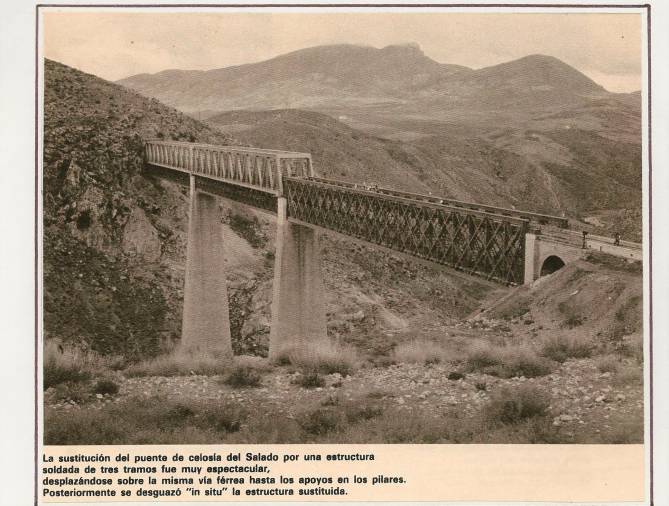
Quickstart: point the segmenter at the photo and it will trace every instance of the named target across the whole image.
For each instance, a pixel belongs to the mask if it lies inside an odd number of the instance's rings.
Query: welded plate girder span
[[[250,188],[197,176],[195,176],[196,180],[195,185],[196,190],[215,195],[275,214],[277,213],[277,196],[273,194]]]
[[[209,194],[218,196],[244,204],[249,206],[267,211],[273,214],[277,213],[277,196],[274,194],[248,187],[200,176],[192,176],[185,172],[173,170],[165,167],[147,164],[144,170],[147,175],[161,179],[170,181],[186,188],[190,187],[190,178],[195,177],[195,189]]]
[[[287,199],[288,217],[311,224],[423,259],[454,268],[463,272],[506,284],[522,284],[524,275],[525,237],[528,226],[527,220],[501,216],[364,191],[297,178],[283,178],[284,192]]]

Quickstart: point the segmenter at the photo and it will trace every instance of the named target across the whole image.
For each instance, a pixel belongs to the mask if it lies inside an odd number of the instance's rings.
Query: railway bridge
[[[385,249],[500,284],[515,285],[533,281],[541,271],[559,266],[546,243],[537,238],[537,227],[545,226],[555,229],[567,229],[566,218],[471,203],[450,199],[367,186],[316,177],[310,154],[244,147],[152,140],[145,143],[145,170],[148,174],[173,181],[190,188],[189,222],[182,331],[182,347],[189,348],[216,349],[224,355],[232,357],[223,240],[216,198],[230,199],[276,215],[277,229],[269,357],[275,356],[286,347],[315,345],[327,339],[324,297],[318,238],[321,231],[339,234]],[[582,254],[579,246],[561,244],[560,262],[571,260]],[[549,262],[547,267],[536,262]]]

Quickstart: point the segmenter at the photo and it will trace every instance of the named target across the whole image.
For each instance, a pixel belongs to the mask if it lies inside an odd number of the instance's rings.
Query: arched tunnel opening
[[[564,262],[559,256],[551,255],[544,261],[541,270],[540,276],[545,276],[551,274],[565,266]]]

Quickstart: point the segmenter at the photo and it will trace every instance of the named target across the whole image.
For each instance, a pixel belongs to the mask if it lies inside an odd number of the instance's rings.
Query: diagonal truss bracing
[[[528,226],[527,220],[480,212],[382,194],[373,191],[359,190],[307,179],[283,177],[283,185],[288,207],[288,217],[443,265],[490,280],[510,284],[523,283],[525,238]]]

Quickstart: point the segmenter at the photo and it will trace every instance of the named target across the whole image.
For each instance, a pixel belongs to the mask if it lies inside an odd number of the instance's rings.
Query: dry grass
[[[269,372],[272,368],[272,366],[267,359],[259,356],[247,355],[238,355],[233,357],[233,362],[235,366],[252,368],[260,373]]]
[[[604,355],[606,356],[599,357],[596,362],[597,368],[602,374],[607,372],[612,373],[617,373],[619,368],[621,364],[620,358],[612,355]]]
[[[233,364],[230,368],[224,380],[224,383],[235,388],[252,387],[258,387],[262,385],[262,375],[272,369],[266,359],[260,357],[245,355],[240,355],[233,358]]]
[[[45,444],[236,444],[345,443],[353,444],[434,443],[560,443],[547,415],[547,406],[543,392],[521,387],[513,390],[497,392],[490,403],[481,413],[470,416],[455,410],[446,410],[439,415],[403,410],[384,404],[383,400],[365,395],[350,399],[335,395],[294,414],[272,411],[262,408],[244,406],[241,401],[215,401],[175,400],[159,396],[130,398],[95,409],[61,410],[47,409],[45,416]]]
[[[619,368],[613,377],[612,382],[613,385],[618,387],[625,386],[641,386],[643,383],[643,370],[640,366],[632,364],[625,364]]]
[[[530,385],[523,385],[517,388],[504,388],[495,392],[484,411],[484,417],[492,426],[499,423],[506,424],[512,424],[536,417],[542,417],[547,415],[550,403],[548,395],[538,388]]]
[[[62,383],[74,383],[86,381],[97,375],[120,367],[122,359],[118,357],[104,357],[92,351],[62,345],[55,341],[46,341],[44,348],[43,381],[44,390]]]
[[[259,372],[252,367],[241,365],[235,365],[224,380],[224,383],[234,388],[255,387],[261,386],[262,382],[262,378]]]
[[[124,372],[125,375],[130,377],[143,376],[159,376],[166,377],[170,376],[197,375],[207,375],[207,376],[224,374],[229,371],[232,365],[229,358],[220,353],[213,352],[187,351],[177,349],[177,350],[169,354],[163,355],[141,362],[129,366]]]
[[[312,388],[316,388],[325,386],[325,380],[321,375],[316,372],[309,372],[305,374],[301,374],[296,378],[292,382],[292,383],[308,389]]]
[[[571,336],[558,335],[547,339],[543,343],[540,350],[541,355],[557,362],[562,363],[571,358],[586,358],[591,356],[595,345],[590,341]]]
[[[246,416],[246,410],[239,404],[229,402],[177,401],[161,397],[137,397],[107,405],[98,410],[82,409],[77,412],[47,409],[45,413],[45,444],[61,445],[80,444],[132,444],[219,443],[227,434],[237,432]]]
[[[93,393],[96,394],[109,395],[113,395],[117,394],[120,388],[118,384],[114,381],[110,379],[106,378],[102,378],[97,381],[93,387]]]
[[[404,363],[431,364],[445,362],[447,359],[447,354],[445,349],[437,343],[433,341],[413,340],[398,345],[393,351],[392,357],[395,362]]]
[[[623,356],[635,359],[638,364],[642,364],[644,359],[643,342],[643,335],[640,333],[636,333],[623,338],[617,343],[616,352]]]
[[[617,425],[610,431],[601,436],[601,442],[605,444],[640,444],[644,442],[643,423],[632,421],[628,421],[628,422]]]
[[[345,377],[354,372],[358,365],[359,361],[357,354],[353,348],[336,345],[329,342],[313,346],[291,347],[286,348],[278,353],[274,360],[277,364],[289,364],[299,369],[305,373],[312,373],[329,374],[338,373]]]
[[[470,349],[465,361],[466,369],[471,372],[477,371],[494,376],[506,378],[515,376],[534,377],[544,376],[551,373],[554,369],[555,363],[540,356],[531,348],[524,346],[496,346],[488,344],[477,344]]]

